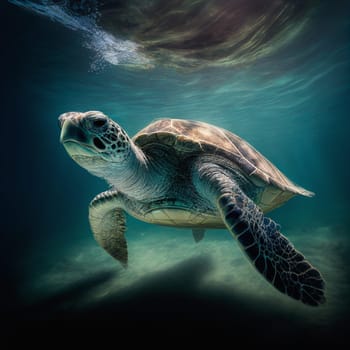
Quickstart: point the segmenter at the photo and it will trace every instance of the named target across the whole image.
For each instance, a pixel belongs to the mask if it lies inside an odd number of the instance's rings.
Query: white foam
[[[113,65],[141,65],[148,66],[150,62],[146,56],[142,55],[139,51],[139,46],[135,43],[131,41],[127,40],[121,40],[108,33],[98,29],[91,35],[90,40],[86,41],[85,46],[93,50],[97,53],[99,58]]]
[[[31,1],[29,0],[8,0],[13,4],[30,10],[36,13],[47,17],[54,21],[62,24],[66,27],[72,30],[81,32],[84,38],[83,45],[95,52],[95,59],[91,64],[92,70],[98,70],[107,63],[114,65],[133,65],[145,68],[150,67],[150,62],[148,58],[140,52],[140,46],[129,40],[122,40],[102,30],[96,22],[97,13],[86,16],[76,16],[69,12],[62,6],[53,4],[46,0]]]

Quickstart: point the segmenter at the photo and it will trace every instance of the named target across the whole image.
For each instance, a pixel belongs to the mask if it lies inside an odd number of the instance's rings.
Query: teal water
[[[75,13],[76,25],[61,16],[55,17],[48,1],[8,1],[0,4],[1,23],[5,34],[2,59],[4,72],[3,97],[2,157],[6,163],[3,173],[3,268],[10,290],[4,293],[4,318],[10,318],[11,332],[16,333],[46,325],[48,331],[56,332],[56,325],[61,323],[73,329],[77,321],[86,326],[113,322],[135,327],[145,323],[165,327],[193,324],[199,327],[211,326],[229,334],[230,325],[245,332],[249,327],[257,339],[282,339],[293,334],[297,340],[345,342],[349,307],[348,203],[349,193],[348,98],[350,90],[349,6],[347,1],[315,3],[312,11],[307,13],[307,23],[282,45],[252,61],[223,66],[205,66],[198,69],[182,69],[154,61],[151,67],[138,67],[149,60],[121,37],[110,46],[96,46],[96,42],[106,43],[105,36],[98,41],[82,24],[89,26]],[[314,198],[294,198],[269,215],[282,225],[282,232],[319,268],[327,282],[327,304],[316,309],[299,304],[278,293],[256,273],[225,230],[210,230],[202,243],[194,244],[190,231],[149,225],[128,217],[127,237],[130,251],[130,267],[125,271],[97,246],[90,232],[87,216],[87,205],[93,197],[107,188],[106,184],[77,166],[68,156],[59,142],[58,116],[64,111],[101,110],[120,124],[132,135],[156,118],[169,117],[199,120],[217,125],[238,134],[252,144],[296,183],[316,193]],[[276,336],[267,331],[270,325],[279,331]]]

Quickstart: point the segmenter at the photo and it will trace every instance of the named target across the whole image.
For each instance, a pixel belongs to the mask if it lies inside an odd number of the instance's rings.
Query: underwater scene
[[[1,267],[3,280],[1,304],[4,337],[18,338],[22,335],[35,340],[43,333],[62,339],[68,335],[87,340],[90,330],[96,337],[125,339],[129,330],[153,340],[163,333],[171,337],[187,335],[205,339],[210,336],[257,344],[346,344],[350,326],[350,288],[349,183],[350,5],[349,1],[233,0],[9,0],[0,2],[2,87],[2,241]]]

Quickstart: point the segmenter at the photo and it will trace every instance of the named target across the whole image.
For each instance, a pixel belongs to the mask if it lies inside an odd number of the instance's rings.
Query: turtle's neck
[[[105,168],[102,177],[114,188],[129,197],[139,200],[152,197],[156,198],[160,196],[164,190],[165,182],[164,176],[159,169],[156,171],[141,149],[131,142],[130,153],[125,161],[121,163],[110,163]]]

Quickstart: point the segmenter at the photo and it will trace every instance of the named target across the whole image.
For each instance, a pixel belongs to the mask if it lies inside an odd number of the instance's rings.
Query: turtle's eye
[[[105,118],[98,118],[100,119],[95,119],[93,122],[93,126],[97,128],[99,128],[105,125],[107,121]]]

